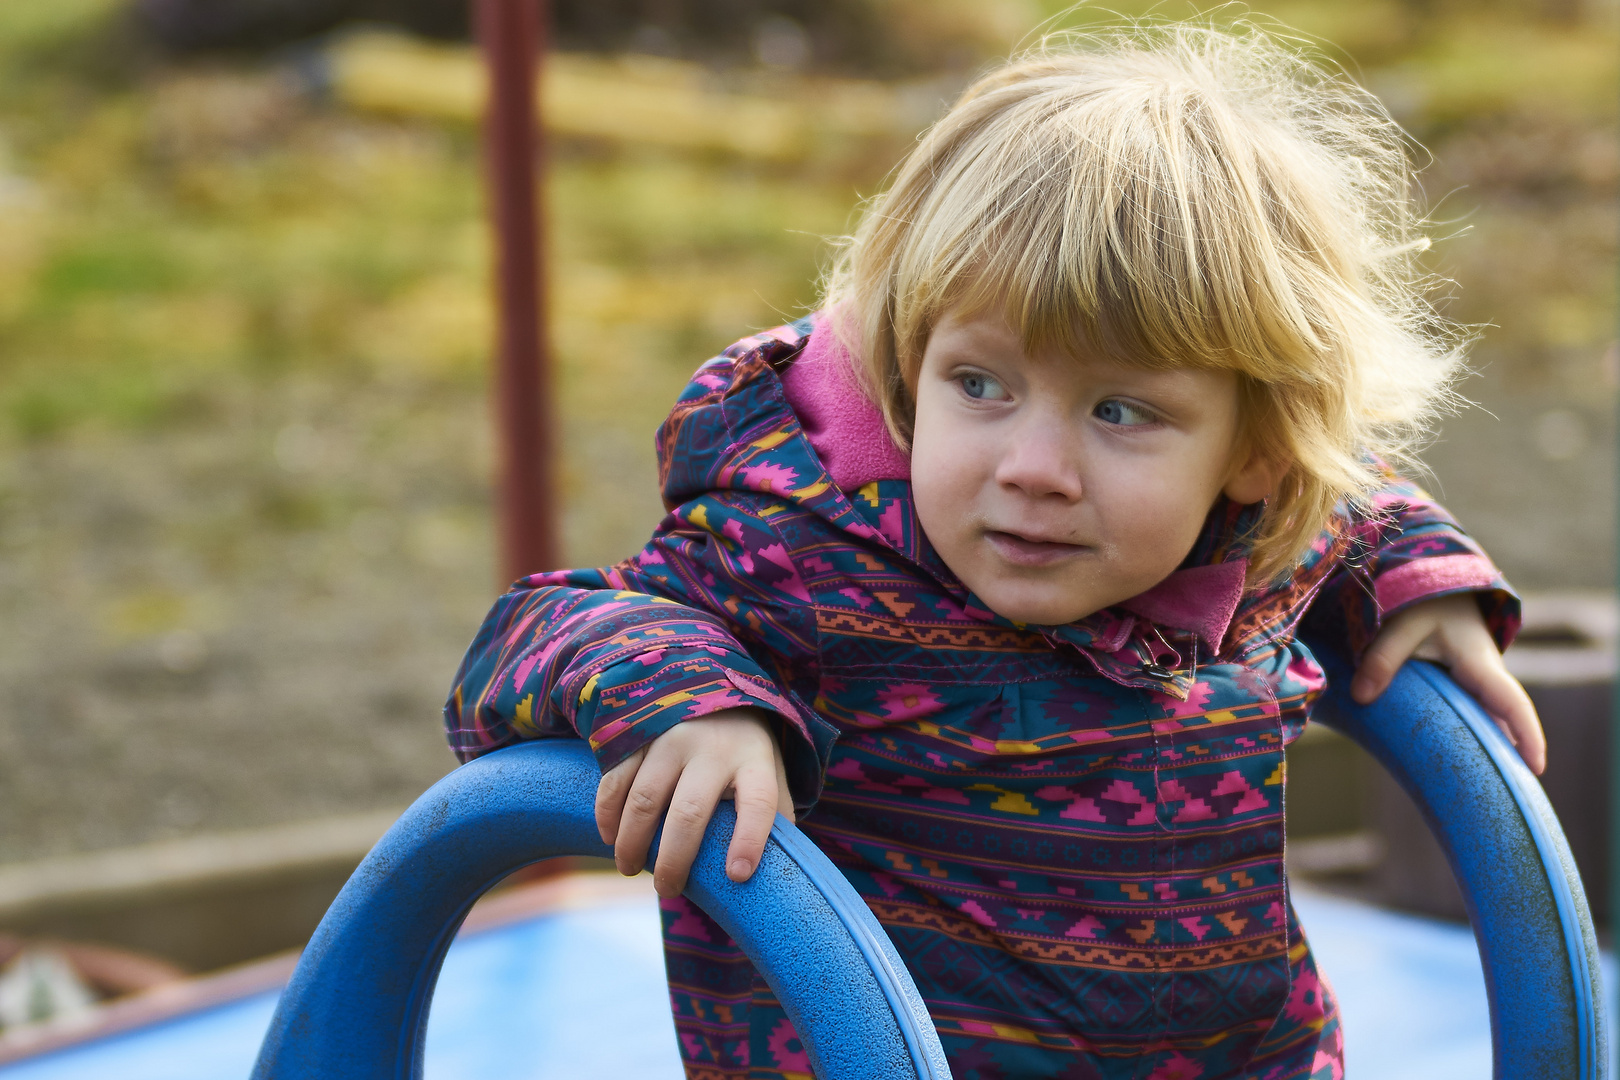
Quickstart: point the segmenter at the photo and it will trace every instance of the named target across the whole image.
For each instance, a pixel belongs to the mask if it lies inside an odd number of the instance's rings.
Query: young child
[[[586,737],[601,762],[597,820],[624,873],[638,872],[661,816],[668,815],[657,864],[673,1010],[689,1078],[808,1078],[811,1065],[782,1009],[733,943],[679,892],[715,801],[736,798],[729,875],[751,875],[776,812],[792,815],[865,897],[918,981],[958,1080],[1342,1077],[1338,1013],[1290,907],[1283,870],[1284,746],[1299,735],[1324,676],[1298,632],[1360,658],[1354,694],[1371,701],[1410,655],[1436,657],[1497,717],[1538,772],[1544,752],[1535,712],[1498,657],[1517,627],[1517,601],[1482,551],[1425,495],[1387,470],[1444,397],[1458,362],[1455,332],[1423,305],[1402,135],[1373,99],[1262,32],[1168,25],[1061,39],[984,77],[922,138],[841,253],[817,315],[738,343],[699,369],[657,437],[666,516],[644,551],[609,569],[534,574],[497,603],[467,654],[446,712],[451,741],[464,760],[528,737]]]

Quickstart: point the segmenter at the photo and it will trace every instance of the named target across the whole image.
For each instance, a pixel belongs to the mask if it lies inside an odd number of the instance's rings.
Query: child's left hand
[[[1359,704],[1368,704],[1381,695],[1403,663],[1413,657],[1436,661],[1446,666],[1458,684],[1475,697],[1518,749],[1527,766],[1539,776],[1546,766],[1546,741],[1537,713],[1523,687],[1508,671],[1472,595],[1465,594],[1442,597],[1411,606],[1388,621],[1366,652],[1351,685],[1351,695]]]

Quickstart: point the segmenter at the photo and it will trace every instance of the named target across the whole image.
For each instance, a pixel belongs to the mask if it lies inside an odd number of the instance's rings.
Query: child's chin
[[[1082,598],[1053,598],[1049,588],[1046,596],[1009,594],[990,598],[979,594],[979,598],[992,612],[1014,622],[1033,625],[1065,625],[1082,619],[1107,605],[1092,605]]]

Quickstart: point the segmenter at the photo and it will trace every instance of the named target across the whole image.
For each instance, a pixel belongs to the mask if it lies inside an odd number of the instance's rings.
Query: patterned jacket
[[[1415,487],[1392,476],[1372,515],[1342,514],[1289,579],[1259,591],[1242,591],[1243,537],[1257,510],[1218,504],[1182,570],[1147,595],[1065,626],[1017,625],[984,609],[939,559],[919,529],[905,479],[835,484],[784,391],[781,375],[804,351],[815,324],[809,319],[740,342],[699,368],[657,436],[666,516],[643,551],[613,567],[538,574],[518,582],[489,614],[463,662],[445,712],[450,741],[464,760],[525,738],[586,737],[605,770],[679,721],[747,704],[775,717],[802,828],[849,877],[893,938],[929,1006],[958,1080],[1051,1077],[1155,1080],[1340,1076],[1343,1062],[1335,1009],[1290,907],[1283,872],[1284,746],[1299,734],[1324,677],[1296,631],[1309,610],[1315,636],[1359,652],[1391,611],[1445,593],[1474,590],[1503,647],[1517,628],[1517,600],[1474,542]],[[664,901],[666,956],[678,1035],[689,1078],[810,1077],[809,1062],[781,1008],[734,944],[693,904]],[[1212,598],[1197,619],[1181,617],[1186,596]]]

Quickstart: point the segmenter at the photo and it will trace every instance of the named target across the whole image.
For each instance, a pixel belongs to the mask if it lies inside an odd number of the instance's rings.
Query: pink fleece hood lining
[[[892,441],[878,406],[866,397],[856,381],[852,358],[839,342],[825,320],[818,320],[803,351],[780,376],[785,395],[833,482],[841,491],[853,491],[874,480],[910,480],[910,457]]]

